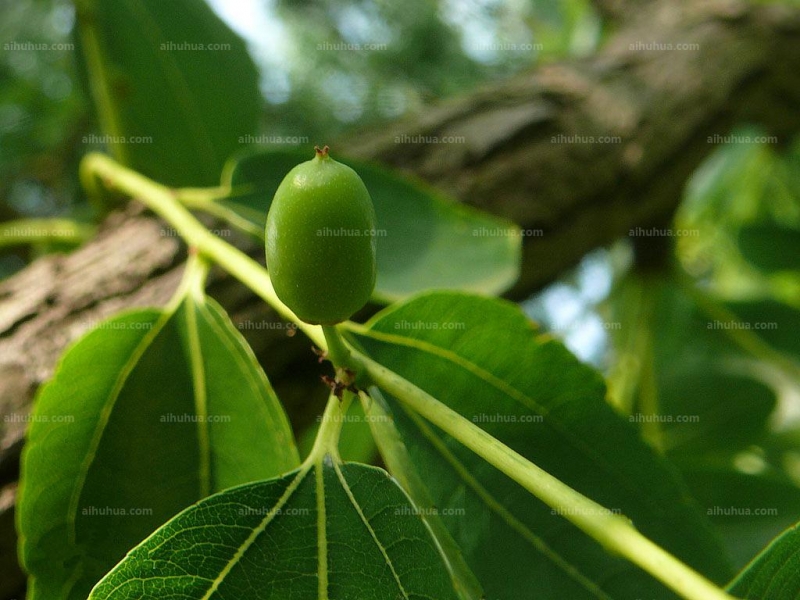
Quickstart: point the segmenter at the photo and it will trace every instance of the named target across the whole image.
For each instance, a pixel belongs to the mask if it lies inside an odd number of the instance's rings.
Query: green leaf
[[[661,425],[662,447],[673,459],[680,454],[690,459],[701,453],[720,451],[733,452],[755,442],[768,433],[768,420],[777,404],[775,392],[763,383],[747,376],[730,374],[720,370],[720,365],[711,363],[703,369],[678,371],[661,378],[659,392],[659,421]]]
[[[172,187],[216,185],[226,158],[243,146],[241,137],[256,131],[262,101],[258,86],[258,74],[243,42],[214,13],[206,3],[193,0],[124,0],[116,1],[82,0],[76,3],[76,35],[84,77],[94,102],[102,133],[98,141],[108,147],[118,161]]]
[[[738,324],[716,319],[705,312],[685,287],[672,280],[657,282],[656,300],[652,310],[653,317],[648,324],[653,345],[656,390],[654,408],[659,415],[643,414],[635,417],[642,428],[648,425],[644,418],[649,417],[654,419],[649,425],[658,431],[659,446],[674,460],[691,460],[702,454],[723,452],[734,453],[762,439],[769,431],[769,420],[777,405],[776,390],[758,379],[756,370],[743,366],[753,364],[752,359],[730,338],[730,332]],[[629,323],[627,329],[633,331],[634,323]]]
[[[433,539],[406,496],[384,470],[354,463],[334,464],[329,455],[320,464],[304,467],[279,479],[250,484],[220,493],[182,512],[131,552],[92,592],[89,600],[118,600],[148,598],[208,599],[212,598],[309,600],[314,597],[321,600],[456,599]]]
[[[602,505],[626,515],[647,536],[715,581],[727,581],[731,572],[720,546],[673,469],[638,438],[636,431],[607,405],[602,377],[573,357],[561,344],[546,336],[537,336],[533,325],[517,307],[498,300],[451,292],[427,293],[381,312],[364,328],[355,326],[356,339],[373,358],[437,398],[550,473]],[[623,560],[605,552],[599,545],[505,476],[389,396],[387,412],[391,414],[431,498],[489,598],[516,598],[522,590],[541,599],[624,598],[674,598],[663,586]]]
[[[462,552],[448,531],[438,509],[429,495],[424,481],[415,467],[413,461],[391,416],[385,409],[386,403],[380,391],[374,387],[369,390],[369,396],[364,404],[367,417],[375,439],[380,440],[381,454],[392,474],[409,494],[419,508],[420,516],[430,529],[437,540],[459,597],[465,600],[476,600],[485,598],[482,587],[464,559]]]
[[[744,462],[745,455],[739,455],[740,462],[759,472],[746,474],[728,461],[714,461],[707,459],[681,464],[681,470],[688,485],[730,550],[737,568],[743,565],[773,538],[786,528],[800,519],[800,487],[785,474],[760,462],[756,455],[748,455]]]
[[[729,587],[729,591],[736,596],[750,600],[800,600],[800,523],[786,531],[776,539],[741,572]]]
[[[517,228],[509,222],[456,203],[427,186],[370,164],[352,161],[334,154],[335,159],[354,168],[365,182],[375,206],[378,232],[377,239],[378,276],[374,298],[379,301],[388,302],[403,298],[418,291],[435,288],[445,288],[479,292],[492,295],[505,292],[518,278],[521,255],[521,237]],[[299,163],[311,159],[311,154],[292,151],[263,151],[242,157],[227,164],[221,185],[231,188],[230,196],[218,202],[255,224],[263,231],[266,217],[274,192],[288,171]]]
[[[743,328],[758,336],[775,349],[792,356],[797,360],[800,359],[800,338],[797,334],[800,329],[800,311],[783,303],[767,299],[755,301],[742,301],[726,303],[726,307],[730,309],[739,320],[738,326]],[[734,326],[723,324],[719,326]]]
[[[714,297],[689,294],[692,288],[673,280],[646,280],[655,302],[648,310],[652,317],[636,321],[637,302],[631,302],[622,312],[623,333],[642,338],[643,327],[653,328],[647,336],[653,343],[656,388],[655,401],[633,409],[632,420],[646,432],[656,432],[655,440],[679,469],[691,492],[720,536],[736,567],[740,567],[777,534],[800,517],[800,489],[780,467],[791,465],[790,456],[776,448],[773,458],[765,448],[775,440],[770,428],[778,414],[776,390],[757,379],[761,371],[756,364],[729,336],[732,331],[744,327],[759,335],[755,322],[777,320],[779,327],[766,333],[784,333],[787,343],[789,322],[767,316],[758,303],[743,303],[753,310],[741,324]],[[635,360],[646,353],[619,347]],[[647,407],[657,412],[650,421],[643,418]],[[631,366],[619,372],[628,375],[642,370]],[[796,440],[788,440],[789,448],[797,448]],[[736,311],[738,304],[727,306]]]
[[[738,237],[739,250],[747,261],[762,271],[769,273],[781,271],[796,271],[798,267],[798,257],[800,257],[800,230],[776,224],[764,223],[758,223],[744,226],[739,230]]]
[[[299,462],[289,426],[279,403],[249,347],[217,304],[193,293],[167,311],[139,310],[122,314],[100,324],[66,352],[53,379],[42,390],[36,402],[24,452],[18,514],[21,559],[31,577],[28,597],[34,600],[85,599],[92,586],[137,543],[180,510],[215,491],[287,472]]]

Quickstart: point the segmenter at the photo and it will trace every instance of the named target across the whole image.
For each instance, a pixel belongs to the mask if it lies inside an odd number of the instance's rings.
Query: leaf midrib
[[[408,600],[409,596],[404,587],[385,548],[378,538],[375,532],[354,496],[350,487],[343,475],[338,464],[334,463],[335,472],[351,504],[369,533],[384,559],[391,572],[394,579],[404,599]]]
[[[198,459],[199,497],[203,498],[209,495],[211,491],[211,460],[210,437],[210,425],[208,421],[208,403],[205,366],[197,319],[197,307],[193,298],[188,296],[185,303],[185,321],[188,337],[191,375],[193,386],[193,395],[195,410],[197,415]],[[199,312],[203,312],[201,303]]]
[[[265,531],[269,524],[290,499],[301,484],[312,467],[312,465],[307,465],[299,470],[298,473],[267,515],[251,533],[245,541],[240,546],[222,570],[218,576],[213,579],[211,585],[201,600],[209,600],[223,582],[232,569],[235,567],[247,551],[257,540],[260,535]]]
[[[324,473],[321,465],[317,465],[315,472],[317,519],[318,572],[318,600],[328,600],[328,557],[327,552],[328,548],[327,543],[327,515],[325,499]]]

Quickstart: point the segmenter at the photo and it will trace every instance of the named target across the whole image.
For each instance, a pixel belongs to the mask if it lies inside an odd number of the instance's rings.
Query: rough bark
[[[378,131],[362,132],[336,145],[359,157],[378,160],[428,180],[462,201],[516,221],[523,229],[542,230],[542,236],[525,238],[523,274],[509,297],[519,299],[542,287],[592,249],[626,236],[630,229],[666,223],[679,202],[686,179],[715,148],[707,136],[727,134],[735,123],[753,121],[784,142],[800,129],[800,11],[779,5],[752,6],[735,0],[694,2],[649,2],[621,18],[622,0],[603,0],[598,5],[622,24],[602,50],[592,57],[547,65],[440,105]],[[0,486],[15,479],[26,415],[35,390],[50,374],[64,347],[99,320],[123,308],[164,303],[180,279],[185,250],[162,224],[133,205],[109,218],[97,239],[70,255],[44,257],[0,285],[0,414],[9,415],[0,434]],[[277,321],[275,314],[227,275],[215,272],[210,291],[228,309],[278,385],[291,375],[293,384],[285,387],[290,412],[300,417],[314,391],[296,384],[298,370],[306,370],[312,383],[317,369],[303,336],[287,337],[285,328],[268,328]],[[255,257],[261,254],[260,245],[241,238],[236,243]],[[464,143],[431,143],[432,137],[463,136]],[[590,143],[589,137],[615,136],[619,143]],[[0,526],[7,523],[8,508],[0,511]],[[2,530],[0,540],[8,539],[13,532]],[[678,44],[693,44],[692,49],[679,49]]]

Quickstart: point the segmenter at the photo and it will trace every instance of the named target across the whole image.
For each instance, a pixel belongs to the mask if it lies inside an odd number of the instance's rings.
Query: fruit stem
[[[323,159],[329,158],[329,146],[326,145],[321,148],[319,146],[315,146],[316,158]]]
[[[352,368],[352,361],[350,351],[342,338],[340,331],[333,325],[322,325],[322,330],[328,346],[327,353],[327,357],[331,362],[335,368],[340,369]]]

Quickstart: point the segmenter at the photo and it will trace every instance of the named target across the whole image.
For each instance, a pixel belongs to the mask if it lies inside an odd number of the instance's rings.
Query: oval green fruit
[[[267,266],[277,295],[301,320],[313,324],[334,324],[345,320],[366,304],[374,288],[376,275],[375,211],[365,184],[354,170],[330,158],[327,146],[321,150],[316,147],[316,155],[312,160],[299,164],[288,173],[277,189],[267,216],[266,231],[266,254]]]

